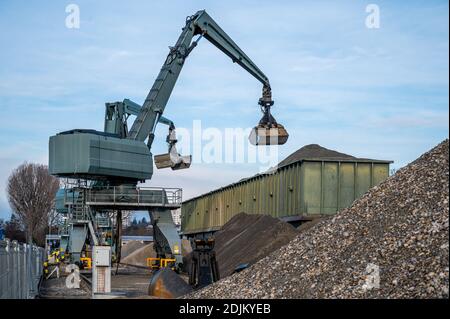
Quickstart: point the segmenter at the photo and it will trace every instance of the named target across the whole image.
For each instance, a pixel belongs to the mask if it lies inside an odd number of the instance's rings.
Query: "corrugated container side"
[[[302,216],[307,219],[315,216],[333,214],[343,208],[350,206],[354,200],[362,195],[371,187],[380,183],[389,176],[389,162],[380,162],[324,161],[305,160],[279,169],[276,173],[258,176],[185,202],[182,206],[182,229],[183,233],[197,232],[220,228],[235,215],[242,212],[250,214],[266,214],[275,217]]]

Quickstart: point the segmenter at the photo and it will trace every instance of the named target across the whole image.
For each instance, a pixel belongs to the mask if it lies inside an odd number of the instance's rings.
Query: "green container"
[[[389,176],[389,168],[391,161],[357,159],[351,160],[304,159],[297,162],[279,168],[275,173],[258,175],[183,202],[181,216],[181,230],[184,235],[214,231],[219,229],[234,216],[242,212],[249,214],[263,214],[286,220],[309,220],[320,216],[331,215],[344,208],[349,206],[369,189],[383,181]]]

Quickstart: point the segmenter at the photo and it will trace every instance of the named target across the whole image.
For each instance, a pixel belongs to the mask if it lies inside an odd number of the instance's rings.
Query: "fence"
[[[25,244],[20,244],[15,241],[10,241],[6,239],[0,241],[0,299],[28,299],[35,298],[38,294],[38,287],[43,271],[44,249],[42,248]]]

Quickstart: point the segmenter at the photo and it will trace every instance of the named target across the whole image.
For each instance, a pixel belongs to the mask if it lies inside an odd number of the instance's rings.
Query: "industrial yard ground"
[[[100,299],[121,298],[154,298],[148,295],[148,288],[151,276],[151,270],[147,268],[121,264],[118,269],[118,273],[116,275],[116,267],[113,268],[111,279],[111,293],[107,295],[99,295],[96,297]],[[70,289],[66,287],[66,276],[45,280],[41,283],[39,298],[42,299],[91,299],[92,295],[91,286],[91,273],[84,271],[81,273],[80,289]]]

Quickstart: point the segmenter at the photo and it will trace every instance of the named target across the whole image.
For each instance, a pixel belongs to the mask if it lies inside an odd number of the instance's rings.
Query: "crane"
[[[59,177],[89,181],[71,192],[73,199],[68,205],[72,205],[74,213],[87,215],[77,219],[77,225],[95,217],[96,213],[111,210],[148,210],[154,226],[155,248],[159,256],[175,258],[177,265],[181,263],[181,247],[179,237],[171,217],[170,210],[181,205],[179,192],[170,193],[167,189],[143,189],[138,187],[137,183],[151,179],[153,172],[153,158],[157,168],[184,169],[191,165],[191,156],[181,156],[176,149],[176,136],[174,122],[162,116],[186,60],[202,38],[206,39],[259,81],[262,85],[262,94],[258,101],[263,117],[251,132],[248,140],[255,145],[282,145],[288,140],[288,134],[282,125],[276,122],[271,113],[271,108],[274,103],[269,79],[205,11],[201,10],[186,18],[185,25],[176,43],[170,50],[155,81],[142,106],[126,98],[121,102],[105,103],[104,131],[78,129],[62,132],[49,138],[49,172]],[[169,153],[153,156],[151,150],[155,135],[155,130],[158,123],[167,125],[169,129],[167,140]],[[81,247],[88,230],[78,232],[80,238],[71,238],[73,247]],[[91,236],[95,237],[99,236],[95,222],[91,222],[85,229],[91,230]],[[128,131],[127,120],[131,114],[137,116]]]
[[[264,115],[257,127],[252,131],[250,142],[256,145],[275,144],[284,144],[287,140],[288,135],[283,126],[277,123],[269,111],[273,103],[270,83],[267,77],[238,46],[217,24],[203,9],[192,16],[187,17],[185,26],[175,45],[171,48],[162,68],[145,101],[142,108],[132,126],[128,138],[143,141],[150,135],[154,133],[155,125],[163,113],[171,93],[180,74],[186,59],[196,46],[201,38],[205,38],[239,65],[263,84],[262,95],[258,102]],[[195,35],[199,35],[197,39],[193,41]]]

